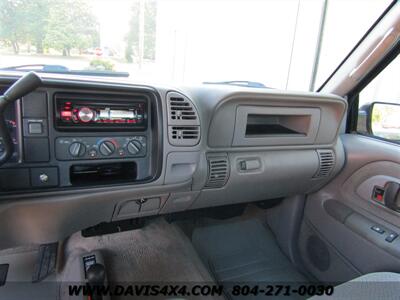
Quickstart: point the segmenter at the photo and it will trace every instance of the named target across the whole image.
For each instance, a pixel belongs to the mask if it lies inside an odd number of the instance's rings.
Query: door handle
[[[385,184],[384,191],[384,204],[389,208],[398,212],[400,212],[400,184],[396,182],[388,182]]]

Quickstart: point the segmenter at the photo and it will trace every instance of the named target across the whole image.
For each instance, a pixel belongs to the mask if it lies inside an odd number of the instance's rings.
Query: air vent
[[[169,126],[169,138],[170,142],[172,145],[181,146],[193,146],[199,143],[200,137],[199,126]]]
[[[186,100],[182,97],[170,97],[169,100],[169,104],[170,110],[171,120],[197,120],[197,116],[195,111],[194,110],[193,105]]]
[[[326,177],[330,174],[335,164],[335,159],[334,152],[331,150],[317,150],[317,152],[319,160],[319,166],[318,170],[314,176],[315,178]]]
[[[176,92],[169,92],[167,95],[168,119],[168,132],[170,144],[176,146],[194,146],[198,144],[200,140],[200,125],[198,113],[193,103],[185,96]]]
[[[228,158],[226,154],[215,156],[207,156],[208,164],[208,178],[205,187],[208,188],[220,188],[224,186],[228,180],[230,167]]]
[[[200,125],[197,111],[193,103],[186,97],[176,92],[169,92],[167,96],[168,112],[168,124],[171,125],[196,125],[196,126]]]

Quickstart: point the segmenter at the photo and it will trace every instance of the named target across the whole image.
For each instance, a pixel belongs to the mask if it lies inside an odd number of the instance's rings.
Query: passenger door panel
[[[400,182],[400,147],[395,144],[359,135],[348,134],[341,137],[346,152],[346,164],[342,171],[329,184],[319,191],[309,196],[306,205],[299,243],[301,255],[306,266],[316,278],[326,281],[346,281],[362,274],[379,271],[394,271],[400,272],[400,236],[390,242],[386,240],[390,234],[400,234],[400,214],[386,207],[381,203],[372,199],[373,190],[375,186],[384,186],[387,181]],[[379,233],[373,230],[373,226],[380,228],[383,233]]]

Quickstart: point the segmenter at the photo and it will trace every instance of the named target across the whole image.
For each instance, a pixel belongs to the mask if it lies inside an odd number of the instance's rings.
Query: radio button
[[[90,158],[95,158],[97,155],[97,151],[94,149],[90,149],[92,150],[89,150],[88,154]]]
[[[99,149],[100,153],[105,156],[109,156],[115,152],[115,145],[110,141],[105,141],[101,143]]]
[[[43,134],[43,124],[40,122],[28,122],[28,133],[31,134]]]
[[[142,145],[139,141],[135,140],[133,140],[128,143],[127,148],[128,152],[132,155],[135,155],[139,153],[142,149]]]
[[[86,151],[86,146],[79,142],[73,142],[69,147],[69,153],[74,157],[80,157],[84,155]]]
[[[121,156],[121,157],[125,155],[125,150],[122,148],[121,147],[118,151],[119,156]]]

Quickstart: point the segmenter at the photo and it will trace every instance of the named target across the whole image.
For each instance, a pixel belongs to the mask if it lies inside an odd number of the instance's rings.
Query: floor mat
[[[0,251],[0,264],[8,264],[7,280],[4,285],[0,286],[0,300],[25,300],[38,299],[49,300],[58,299],[58,286],[52,282],[55,281],[55,274],[52,274],[42,282],[32,283],[32,278],[37,260],[39,249],[39,245],[33,245],[29,246],[24,246]]]
[[[68,241],[65,249],[67,260],[64,266],[68,266],[68,261],[73,259],[82,253],[98,250],[102,252],[107,267],[107,271],[110,281],[119,282],[143,282],[147,281],[158,282],[168,281],[172,282],[181,281],[191,281],[195,282],[206,281],[210,279],[208,271],[204,267],[193,248],[189,240],[178,228],[173,225],[166,223],[164,219],[158,218],[148,225],[141,229],[106,235],[87,238],[81,237],[80,233],[74,234]],[[68,277],[68,273],[63,275]]]
[[[74,234],[67,242],[65,246],[65,254],[66,260],[59,279],[64,282],[74,282],[73,273],[68,267],[73,260],[80,259],[81,254],[97,250],[102,253],[106,267],[109,282],[125,284],[143,283],[164,284],[176,284],[209,283],[214,280],[200,259],[188,237],[175,225],[169,224],[162,218],[157,218],[141,229],[107,235],[85,238],[79,233]],[[115,295],[112,299],[119,299]],[[129,299],[123,297],[120,299]]]
[[[276,284],[303,283],[307,282],[306,278],[296,270],[288,259],[280,250],[271,231],[264,226],[259,219],[253,219],[196,228],[193,232],[192,241],[201,258],[208,267],[218,282],[233,284],[235,283],[264,286],[270,284]],[[239,299],[240,297],[228,295],[230,298]],[[259,295],[259,298],[264,298],[266,295]],[[251,297],[243,297],[247,299],[251,299]],[[283,298],[288,299],[285,295]]]

